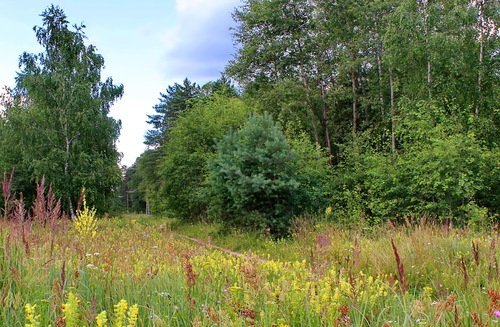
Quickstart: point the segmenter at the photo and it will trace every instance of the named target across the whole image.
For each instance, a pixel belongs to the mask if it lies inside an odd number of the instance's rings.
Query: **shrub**
[[[293,131],[293,128],[288,127],[286,133],[287,139],[293,152],[297,155],[294,164],[294,168],[296,172],[295,178],[300,185],[300,189],[296,192],[295,205],[300,211],[316,214],[324,211],[326,207],[330,204],[331,198],[332,176],[332,168],[325,150],[318,145],[313,143],[308,135],[304,132]]]
[[[247,117],[250,110],[241,100],[220,95],[213,95],[207,100],[196,104],[194,108],[179,118],[174,127],[170,130],[168,141],[161,150],[157,175],[159,186],[159,191],[156,195],[156,212],[161,211],[184,220],[193,220],[206,213],[207,199],[204,191],[208,160],[214,155],[216,142],[229,130],[241,126]]]
[[[268,114],[251,116],[240,130],[228,134],[217,144],[217,153],[210,163],[210,180],[212,191],[212,205],[222,217],[223,223],[227,225],[257,229],[265,229],[275,236],[281,236],[287,233],[294,213],[296,194],[300,185],[296,177],[296,155],[291,149],[281,129]]]
[[[484,207],[486,190],[495,189],[495,184],[487,179],[492,173],[487,171],[491,158],[490,151],[482,148],[472,136],[457,133],[450,135],[438,135],[427,138],[425,142],[408,146],[405,151],[394,156],[371,152],[351,155],[346,166],[340,168],[337,177],[338,188],[335,192],[335,207],[346,207],[347,200],[355,190],[360,193],[359,202],[369,216],[376,221],[414,216],[433,217],[440,221],[450,219],[461,225],[469,224],[478,225],[488,225],[488,212]],[[348,195],[347,199],[342,192]]]

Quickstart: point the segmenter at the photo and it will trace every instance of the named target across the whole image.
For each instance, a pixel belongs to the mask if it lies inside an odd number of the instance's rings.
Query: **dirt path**
[[[263,258],[262,258],[255,255],[247,255],[221,247],[212,243],[204,241],[187,236],[175,232],[176,233],[174,234],[180,238],[185,239],[197,244],[206,248],[219,250],[219,251],[248,260],[253,260],[259,262],[265,262],[270,260]]]

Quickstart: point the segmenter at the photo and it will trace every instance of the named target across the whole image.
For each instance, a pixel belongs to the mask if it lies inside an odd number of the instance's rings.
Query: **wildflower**
[[[63,317],[64,320],[66,324],[66,327],[76,327],[80,325],[79,322],[79,308],[78,310],[80,300],[71,292],[68,295],[68,297],[67,302],[62,305]]]
[[[135,327],[137,323],[139,310],[137,304],[135,304],[130,307],[127,314],[128,319],[128,323],[127,327]]]
[[[283,319],[279,319],[278,322],[277,326],[280,327],[289,327],[289,326]]]
[[[36,327],[40,326],[40,315],[35,315],[36,309],[36,305],[26,304],[25,307],[25,320],[26,322],[25,327]]]
[[[494,310],[493,312],[493,316],[497,317],[495,318],[500,318],[500,310]]]
[[[433,292],[433,288],[429,286],[424,286],[423,289],[422,295],[423,299],[430,302],[432,298]]]
[[[124,327],[124,324],[126,316],[128,305],[126,300],[122,299],[123,300],[120,300],[118,304],[114,305],[114,309],[115,325],[117,327]]]
[[[78,210],[76,216],[74,220],[74,228],[78,235],[85,237],[89,236],[93,238],[97,232],[97,221],[95,216],[96,214],[96,209],[93,208],[91,209],[87,207],[85,195],[83,198],[83,210]]]
[[[103,311],[97,315],[96,318],[96,323],[98,327],[103,327],[107,326],[107,320],[108,322],[107,315],[106,311]]]
[[[328,216],[332,215],[333,211],[333,208],[330,206],[329,206],[325,209],[325,213],[327,217]]]

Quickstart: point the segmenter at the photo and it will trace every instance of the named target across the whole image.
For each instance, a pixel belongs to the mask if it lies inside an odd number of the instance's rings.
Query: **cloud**
[[[164,39],[166,50],[164,58],[163,69],[168,80],[180,80],[187,77],[194,81],[201,83],[218,78],[234,52],[233,43],[230,29],[234,24],[230,13],[240,4],[240,0],[219,0],[215,1],[199,0],[176,0],[176,22],[166,33]]]

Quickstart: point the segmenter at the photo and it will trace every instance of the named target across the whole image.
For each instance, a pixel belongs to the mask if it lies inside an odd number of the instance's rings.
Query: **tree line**
[[[233,32],[238,51],[223,75],[238,83],[239,91],[228,94],[208,92],[187,80],[167,89],[149,122],[153,126],[145,138],[149,148],[131,169],[130,187],[139,190],[138,198],[148,201],[153,211],[187,219],[209,217],[238,225],[281,230],[280,224],[288,225],[292,216],[327,212],[332,219],[351,222],[366,220],[373,222],[423,217],[439,221],[454,221],[460,224],[487,225],[498,221],[499,165],[498,159],[499,121],[498,100],[499,56],[498,3],[493,1],[405,0],[401,1],[245,0],[233,13],[237,27]]]

